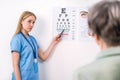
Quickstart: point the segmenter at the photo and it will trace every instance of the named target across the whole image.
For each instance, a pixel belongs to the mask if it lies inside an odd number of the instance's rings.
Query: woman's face
[[[32,29],[34,25],[35,21],[35,17],[34,16],[30,16],[26,18],[27,19],[22,20],[21,25],[22,23],[22,29],[26,32],[30,32]]]

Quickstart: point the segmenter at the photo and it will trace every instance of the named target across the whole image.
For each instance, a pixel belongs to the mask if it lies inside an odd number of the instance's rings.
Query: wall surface
[[[10,0],[4,0],[0,2],[0,28],[1,26],[0,33],[0,80],[11,80],[11,73],[13,69],[12,66],[12,61],[10,49],[10,41],[15,31],[18,19],[20,15],[24,10],[28,10],[34,12],[37,16],[37,20],[31,34],[35,36],[40,45],[40,47],[44,50],[46,50],[50,43],[53,37],[52,31],[53,29],[52,23],[53,13],[53,8],[56,7],[86,7],[90,6],[100,0]],[[40,61],[39,64],[40,80],[73,80],[73,74],[74,72],[77,68],[89,63],[94,60],[94,59],[96,55],[99,50],[98,46],[93,42],[95,41],[71,41],[63,40],[58,44],[53,52],[53,53],[48,60],[44,62]]]

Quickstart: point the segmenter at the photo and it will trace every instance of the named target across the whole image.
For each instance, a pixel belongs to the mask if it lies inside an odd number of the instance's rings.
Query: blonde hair
[[[21,22],[23,22],[21,21],[29,17],[30,16],[34,16],[36,20],[36,15],[33,13],[29,11],[24,11],[20,17],[18,23],[17,28],[14,35],[19,34],[17,33],[21,32],[22,26]]]

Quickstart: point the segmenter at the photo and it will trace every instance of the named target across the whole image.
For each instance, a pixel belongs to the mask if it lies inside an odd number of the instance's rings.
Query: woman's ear
[[[100,45],[101,43],[101,39],[97,34],[93,34],[95,35],[93,36],[97,44]]]
[[[95,34],[93,35],[95,36],[93,36],[96,42],[100,47],[102,50],[108,48],[109,47],[104,41],[101,37]]]
[[[23,20],[22,19],[21,24],[23,24]]]

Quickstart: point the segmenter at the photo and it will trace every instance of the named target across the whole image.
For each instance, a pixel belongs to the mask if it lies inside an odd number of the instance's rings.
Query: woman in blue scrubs
[[[43,52],[40,48],[35,38],[31,35],[29,35],[29,33],[32,29],[34,25],[36,18],[35,14],[31,12],[27,11],[24,11],[20,17],[17,28],[15,34],[12,39],[10,44],[11,48],[12,56],[13,66],[14,72],[12,74],[12,80],[39,80],[38,75],[39,77],[38,72],[38,57],[43,60],[43,61],[47,59],[54,48],[56,44],[58,44],[60,41],[60,35],[57,35],[53,40],[46,51]]]

